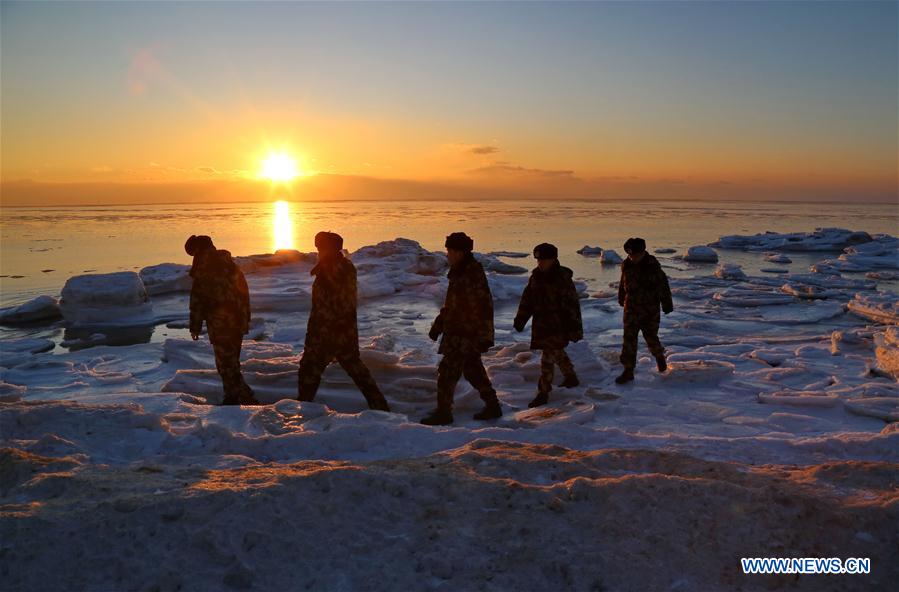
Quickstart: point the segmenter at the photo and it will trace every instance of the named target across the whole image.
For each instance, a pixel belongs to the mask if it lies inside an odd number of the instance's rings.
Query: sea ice
[[[107,274],[94,274],[74,276],[68,279],[63,287],[60,308],[66,322],[74,326],[83,326],[94,325],[103,326],[152,324],[155,320],[147,292],[138,274],[133,272],[118,272]]]
[[[0,309],[0,324],[8,324],[29,323],[39,321],[46,321],[58,319],[61,315],[59,304],[56,298],[46,295],[42,295],[28,301],[20,305],[7,307]]]

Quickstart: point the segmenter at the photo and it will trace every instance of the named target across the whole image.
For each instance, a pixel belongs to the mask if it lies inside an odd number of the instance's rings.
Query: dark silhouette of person
[[[190,295],[190,312],[189,329],[193,341],[198,339],[205,321],[210,342],[213,348],[217,370],[222,380],[224,392],[223,405],[257,405],[253,390],[244,380],[240,366],[240,354],[243,337],[248,332],[251,314],[248,286],[244,275],[234,262],[229,251],[216,249],[210,237],[193,235],[185,242],[185,252],[193,257],[190,275],[193,279]]]
[[[558,365],[564,376],[563,387],[570,388],[580,384],[573,365],[564,348],[571,342],[577,342],[583,338],[583,331],[580,304],[571,269],[561,266],[558,259],[558,250],[553,244],[543,243],[534,248],[534,256],[538,262],[523,292],[514,322],[515,331],[522,332],[530,318],[532,322],[530,349],[542,350],[540,375],[537,396],[528,404],[531,408],[546,404],[552,389],[554,366]]]
[[[315,277],[312,288],[312,307],[308,321],[303,353],[299,364],[298,379],[298,400],[303,401],[314,401],[324,371],[331,362],[336,360],[351,378],[362,393],[371,409],[389,411],[389,406],[369,370],[361,360],[358,342],[357,309],[357,275],[355,266],[342,254],[343,240],[340,235],[330,232],[318,232],[315,237],[315,245],[318,250],[318,262],[309,273]]]
[[[621,384],[634,380],[634,369],[636,365],[637,343],[638,332],[642,332],[645,341],[650,351],[656,360],[659,373],[667,370],[665,351],[658,337],[660,321],[660,308],[666,315],[673,311],[672,297],[667,277],[657,259],[646,252],[646,241],[641,238],[629,238],[624,245],[624,250],[628,255],[621,265],[621,275],[618,291],[618,302],[624,308],[623,321],[623,341],[620,360],[625,369],[614,381]]]
[[[502,413],[499,401],[481,360],[481,355],[494,345],[493,299],[483,267],[473,256],[473,240],[461,231],[449,235],[445,242],[450,269],[448,274],[449,282],[444,305],[432,325],[428,336],[435,341],[440,338],[438,353],[443,355],[438,368],[437,395],[437,408],[420,421],[426,425],[447,425],[453,422],[453,404],[455,387],[462,375],[477,389],[486,406],[473,417],[478,420],[488,420],[500,417]]]

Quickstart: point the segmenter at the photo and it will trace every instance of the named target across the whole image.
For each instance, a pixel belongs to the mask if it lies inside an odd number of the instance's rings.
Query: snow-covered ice
[[[27,323],[39,321],[55,320],[61,316],[59,304],[56,298],[46,295],[41,295],[26,302],[20,305],[7,307],[0,309],[0,324],[14,324]]]
[[[718,263],[718,255],[715,250],[706,246],[699,245],[690,247],[682,256],[684,261],[700,263]]]
[[[898,576],[895,558],[896,479],[899,450],[897,295],[871,278],[815,273],[760,274],[726,263],[690,277],[670,277],[676,310],[662,319],[661,339],[669,351],[669,370],[661,375],[641,342],[635,382],[615,385],[622,320],[613,285],[579,280],[586,339],[568,347],[582,384],[572,389],[555,388],[546,407],[527,409],[540,372],[540,355],[528,349],[529,334],[510,329],[518,298],[527,280],[527,269],[502,262],[508,250],[481,255],[496,302],[496,345],[482,357],[505,412],[499,421],[484,424],[470,417],[482,403],[464,380],[456,390],[456,424],[432,429],[416,421],[435,405],[437,346],[425,335],[446,291],[446,257],[406,238],[364,247],[350,254],[359,272],[361,353],[395,412],[372,411],[339,366],[328,367],[315,403],[296,402],[297,364],[302,351],[315,255],[291,251],[237,258],[250,284],[254,324],[241,353],[244,374],[264,407],[220,407],[221,385],[206,335],[192,342],[183,327],[187,308],[183,267],[154,266],[135,273],[71,277],[62,297],[63,325],[88,325],[76,350],[31,334],[0,340],[0,468],[0,566],[15,566],[0,574],[12,589],[497,589],[665,589],[759,589],[773,583],[740,574],[738,557],[784,554],[870,558],[877,569],[864,584],[885,590]],[[781,235],[723,242],[760,253],[785,250],[778,242],[839,246],[865,238],[863,234],[822,231],[821,236]],[[110,346],[116,327],[156,322],[154,337]],[[650,544],[662,558],[653,569],[636,572],[626,566]],[[799,580],[796,589],[841,589],[847,579]],[[355,556],[365,557],[365,566],[347,567]]]
[[[62,290],[60,305],[62,315],[68,323],[81,326],[96,325],[139,325],[153,322],[153,309],[146,289],[139,275],[133,272],[117,272],[108,274],[92,274],[75,276],[67,280]]]

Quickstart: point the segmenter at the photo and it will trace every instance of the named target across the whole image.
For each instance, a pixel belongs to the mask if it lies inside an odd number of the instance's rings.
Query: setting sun
[[[292,157],[285,153],[272,153],[266,157],[263,163],[261,176],[272,181],[289,181],[303,174],[298,170],[296,162]]]

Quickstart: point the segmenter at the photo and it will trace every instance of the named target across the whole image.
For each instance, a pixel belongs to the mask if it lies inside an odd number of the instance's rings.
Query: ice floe
[[[61,317],[61,312],[57,299],[51,296],[43,295],[32,299],[20,305],[7,307],[0,309],[0,324],[15,324],[54,320]]]
[[[75,276],[67,280],[62,290],[60,309],[65,320],[72,325],[85,326],[90,325],[145,324],[154,322],[153,309],[146,289],[139,275],[133,272],[118,272],[107,274],[92,274]]]
[[[718,255],[711,247],[701,246],[693,246],[687,249],[687,250],[682,257],[684,261],[698,263],[718,263]]]

